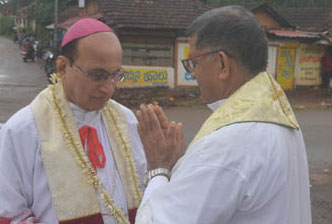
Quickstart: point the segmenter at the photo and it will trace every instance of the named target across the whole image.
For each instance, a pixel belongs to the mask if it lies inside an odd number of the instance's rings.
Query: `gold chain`
[[[140,202],[142,198],[142,194],[140,189],[139,188],[138,180],[139,178],[136,171],[136,167],[135,167],[133,158],[132,153],[130,153],[131,150],[121,134],[120,128],[118,127],[115,116],[110,108],[111,107],[106,107],[107,109],[106,115],[107,119],[113,122],[116,132],[117,133],[120,140],[122,146],[123,146],[126,157],[126,161],[129,167],[128,168],[127,172],[133,175],[131,177],[134,183],[132,186],[132,192],[134,196],[136,201]]]
[[[108,191],[104,188],[100,180],[92,166],[89,160],[83,151],[84,150],[80,150],[80,143],[75,142],[74,136],[70,128],[67,124],[66,119],[58,102],[55,89],[56,85],[61,85],[61,83],[57,83],[52,85],[51,86],[54,108],[55,107],[58,118],[62,127],[63,135],[67,145],[73,155],[73,157],[82,168],[84,173],[88,174],[88,183],[92,184],[93,186],[99,194],[99,197],[103,200],[107,207],[111,212],[107,214],[111,214],[116,219],[118,223],[129,224],[129,222],[126,218],[122,211],[116,207],[112,198]]]

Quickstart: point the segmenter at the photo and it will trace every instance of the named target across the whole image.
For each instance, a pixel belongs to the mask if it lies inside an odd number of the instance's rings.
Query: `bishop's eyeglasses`
[[[73,63],[77,68],[91,80],[94,81],[99,81],[106,80],[109,78],[114,82],[116,82],[123,81],[125,77],[125,70],[122,68],[120,68],[115,71],[111,73],[109,73],[102,71],[86,71],[81,68],[81,67],[74,63]]]

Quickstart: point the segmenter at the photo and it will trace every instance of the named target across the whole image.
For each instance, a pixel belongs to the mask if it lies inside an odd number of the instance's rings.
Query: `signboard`
[[[278,74],[277,78],[278,82],[284,90],[289,90],[293,88],[294,72],[295,61],[296,49],[292,48],[289,48],[281,47],[279,53],[279,65]]]
[[[187,42],[183,43],[179,42],[181,43],[177,43],[177,50],[178,48],[177,57],[177,85],[182,86],[197,86],[197,82],[196,79],[191,76],[191,74],[186,72],[182,64],[181,60],[184,59],[188,58],[189,52],[189,45]]]
[[[267,70],[275,79],[276,77],[276,67],[277,51],[278,47],[276,46],[269,46],[268,49],[268,61]]]
[[[321,64],[320,61],[324,54],[324,50],[325,50],[324,46],[318,45],[301,44],[298,50],[297,64],[295,72],[296,76],[296,85],[318,85],[321,83],[320,72],[320,68]]]
[[[123,67],[125,71],[125,79],[117,85],[119,86],[117,87],[143,87],[164,86],[168,86],[172,88],[174,87],[174,68],[170,67],[159,67],[137,66],[123,66]]]

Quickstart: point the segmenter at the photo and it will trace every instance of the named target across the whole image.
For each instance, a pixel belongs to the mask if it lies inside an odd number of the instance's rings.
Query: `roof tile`
[[[128,0],[99,0],[99,7],[104,16],[105,22],[115,28],[119,27],[138,28],[143,28],[174,29],[183,29],[193,21],[197,17],[209,9],[208,7],[197,0],[158,0],[148,1],[140,0],[142,1]]]

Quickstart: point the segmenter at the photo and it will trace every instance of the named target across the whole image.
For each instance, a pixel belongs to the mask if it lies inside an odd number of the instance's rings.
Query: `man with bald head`
[[[122,63],[122,50],[119,40],[110,27],[97,20],[91,19],[82,19],[73,25],[65,35],[62,44],[62,54],[57,58],[56,65],[58,73],[53,78],[53,83],[44,90],[33,100],[31,104],[14,114],[1,129],[0,138],[0,223],[20,223],[24,221],[32,223],[68,223],[72,224],[79,223],[134,223],[134,217],[142,196],[143,186],[142,182],[146,167],[146,162],[142,144],[137,132],[137,122],[134,115],[130,110],[111,99],[117,84],[124,78],[124,73],[121,67]]]

